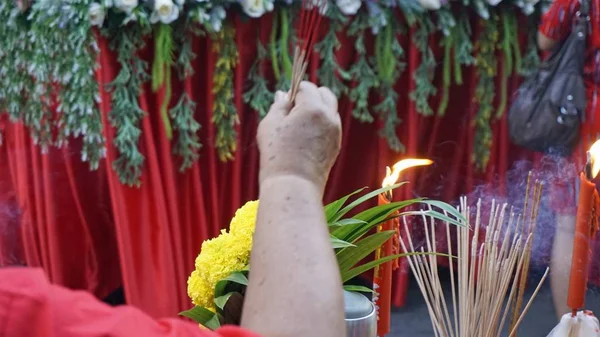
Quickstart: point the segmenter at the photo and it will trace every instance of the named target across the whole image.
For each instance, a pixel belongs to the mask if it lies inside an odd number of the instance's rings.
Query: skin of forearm
[[[260,191],[260,201],[251,257],[251,269],[242,318],[242,326],[266,337],[345,337],[344,308],[342,286],[339,271],[330,241],[322,203],[322,190],[309,180],[294,176],[281,176],[267,179],[261,182]]]

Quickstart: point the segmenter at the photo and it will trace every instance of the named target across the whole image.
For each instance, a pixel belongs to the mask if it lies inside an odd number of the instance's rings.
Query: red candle
[[[375,268],[374,275],[374,301],[378,311],[377,313],[378,321],[377,325],[378,329],[377,336],[383,337],[390,332],[391,293],[392,291],[392,277],[393,271],[398,265],[398,260],[388,261]],[[400,250],[398,238],[400,225],[398,217],[399,213],[396,211],[392,216],[390,220],[384,222],[376,229],[380,232],[393,230],[396,231],[395,235],[384,243],[376,252],[376,259],[397,254]],[[382,183],[382,187],[393,186],[399,178],[401,172],[406,169],[411,167],[429,165],[433,162],[427,159],[405,159],[394,164],[393,170],[387,167],[386,176]],[[389,204],[392,200],[392,192],[391,191],[379,195],[378,204],[380,205]]]
[[[392,283],[392,274],[393,268],[392,261],[388,261],[379,266],[375,269],[374,282],[375,291],[377,295],[376,297],[375,304],[378,309],[378,314],[377,335],[382,337],[388,334],[390,330],[391,293]],[[389,238],[377,252],[377,258],[393,255],[393,238]],[[394,222],[399,220],[396,218],[385,222],[379,226],[378,231],[384,231],[395,230],[395,226]],[[390,203],[390,201],[386,196],[379,194],[378,204],[382,205]]]
[[[582,172],[580,175],[580,188],[573,248],[573,252],[570,276],[569,289],[567,303],[572,310],[575,317],[578,310],[584,308],[585,298],[585,294],[587,286],[589,266],[591,254],[590,245],[598,228],[597,214],[600,205],[598,193],[595,184],[591,181],[591,177]]]

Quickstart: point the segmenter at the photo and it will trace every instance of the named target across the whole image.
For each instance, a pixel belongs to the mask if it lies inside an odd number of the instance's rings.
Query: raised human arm
[[[537,39],[538,48],[543,51],[549,51],[553,49],[561,42],[567,38],[571,31],[573,23],[573,19],[579,9],[579,0],[554,0],[550,5],[548,9],[543,15],[539,25]]]
[[[538,46],[539,49],[543,51],[550,51],[555,48],[558,43],[558,41],[548,38],[544,33],[540,32],[538,32],[537,42]]]
[[[323,192],[329,172],[339,151],[341,132],[341,124],[337,109],[337,99],[329,90],[317,87],[310,83],[302,82],[293,108],[284,94],[280,93],[270,111],[259,127],[258,138],[261,155],[260,178],[260,201],[251,259],[251,269],[242,318],[242,326],[267,337],[345,337],[342,285],[339,271],[330,241],[322,203]]]

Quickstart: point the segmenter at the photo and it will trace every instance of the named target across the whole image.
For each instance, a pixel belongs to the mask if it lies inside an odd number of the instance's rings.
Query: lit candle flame
[[[382,187],[388,187],[394,185],[398,181],[401,172],[409,168],[419,166],[423,166],[432,165],[433,161],[426,159],[420,159],[410,158],[408,159],[404,159],[399,161],[393,165],[393,169],[389,167],[386,167],[386,176],[383,180]]]
[[[590,157],[591,169],[591,174],[592,178],[595,178],[598,174],[600,170],[600,140],[597,140],[590,148],[588,152]]]

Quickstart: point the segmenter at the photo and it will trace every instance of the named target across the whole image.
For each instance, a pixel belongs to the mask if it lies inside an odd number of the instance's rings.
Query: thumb
[[[290,111],[292,108],[292,104],[289,100],[289,94],[282,91],[277,91],[275,94],[274,102],[271,106],[269,113],[282,114],[283,114],[287,115]]]

